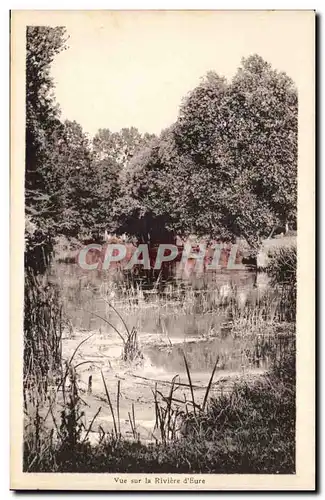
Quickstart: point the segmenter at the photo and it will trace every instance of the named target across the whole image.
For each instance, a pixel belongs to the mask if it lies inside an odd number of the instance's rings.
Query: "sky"
[[[199,83],[201,78],[212,69],[220,75],[231,79],[239,66],[242,58],[257,53],[279,70],[284,71],[294,80],[298,87],[302,68],[314,63],[310,59],[310,50],[302,33],[305,19],[303,12],[277,11],[234,11],[161,11],[151,12],[128,11],[120,12],[68,11],[58,20],[66,26],[69,36],[68,49],[56,57],[51,71],[56,83],[56,97],[62,111],[62,118],[77,121],[91,137],[101,128],[108,128],[112,131],[117,131],[124,127],[135,126],[142,132],[158,133],[176,120],[181,99]]]

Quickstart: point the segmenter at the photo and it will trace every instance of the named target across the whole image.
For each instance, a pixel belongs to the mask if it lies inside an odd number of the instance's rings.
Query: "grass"
[[[38,432],[30,428],[26,435],[24,447],[24,470],[36,472],[149,472],[208,473],[295,473],[295,354],[291,352],[273,367],[267,375],[250,384],[238,384],[230,394],[216,399],[208,398],[213,376],[212,372],[204,403],[200,406],[196,405],[192,392],[192,409],[181,411],[174,397],[176,380],[172,381],[169,394],[158,401],[157,392],[155,398],[157,422],[161,430],[161,440],[148,444],[141,443],[136,431],[136,421],[133,408],[130,418],[134,441],[126,440],[118,433],[118,423],[114,419],[114,433],[101,433],[98,445],[91,445],[87,438],[89,429],[85,437],[81,437],[83,415],[75,391],[75,383],[70,385],[70,398],[62,415],[58,433],[55,440],[53,430],[47,433],[42,431],[39,416],[37,422]],[[189,385],[192,386],[191,377],[188,370]],[[108,403],[110,398],[106,387]]]
[[[228,395],[210,401],[207,411],[198,417],[192,414],[187,417],[185,435],[185,440],[191,448],[197,450],[195,470],[200,471],[204,466],[204,459],[209,462],[208,468],[212,472],[222,468],[221,464],[226,463],[225,472],[258,473],[293,473],[295,456],[295,391],[294,356],[290,356],[281,365],[281,374],[286,373],[286,378],[282,377],[274,369],[265,376],[251,384],[240,384]]]

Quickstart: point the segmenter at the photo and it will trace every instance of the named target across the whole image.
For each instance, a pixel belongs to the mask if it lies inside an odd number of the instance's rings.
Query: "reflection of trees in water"
[[[175,282],[175,270],[174,272],[175,264],[173,263],[168,263],[168,265],[163,264],[160,270],[152,269],[144,269],[143,266],[135,266],[131,271],[125,270],[122,272],[121,279],[127,285],[131,287],[137,287],[145,291],[149,291],[155,289],[158,293],[164,291],[167,285]]]
[[[245,304],[256,284],[256,277],[254,273],[248,272],[236,272],[238,273],[211,271],[201,274],[197,274],[193,273],[190,277],[183,278],[181,274],[177,272],[178,263],[167,263],[160,271],[152,269],[146,270],[141,267],[136,270],[120,272],[118,280],[121,295],[127,294],[128,290],[132,291],[136,290],[140,292],[145,300],[150,301],[154,294],[155,301],[158,298],[170,303],[177,302],[189,307],[193,313],[199,313],[203,311],[226,310],[229,315],[228,307],[235,304],[236,308],[242,299]]]
[[[273,335],[261,336],[254,335],[246,337],[244,341],[240,338],[235,339],[229,335],[227,337],[198,341],[189,341],[184,344],[176,344],[172,346],[153,346],[146,349],[146,353],[154,364],[165,368],[172,371],[184,366],[183,356],[185,354],[189,367],[191,371],[201,371],[211,369],[214,365],[217,358],[219,359],[218,364],[218,369],[225,370],[236,370],[240,368],[267,368],[277,361],[281,361],[287,353],[295,351],[295,335],[284,332],[279,328]]]

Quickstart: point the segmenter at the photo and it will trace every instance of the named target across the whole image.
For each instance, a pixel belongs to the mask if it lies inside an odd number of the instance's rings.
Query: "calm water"
[[[240,371],[244,371],[255,368],[267,369],[275,360],[279,360],[283,354],[289,350],[294,349],[295,343],[295,337],[287,332],[285,335],[277,333],[271,336],[249,336],[235,337],[229,336],[225,338],[216,338],[194,342],[188,342],[171,346],[161,347],[153,346],[145,350],[145,353],[149,358],[153,365],[164,368],[168,372],[174,373],[181,368],[184,370],[184,360],[183,355],[185,355],[191,373],[206,371],[211,371],[218,359],[217,371],[224,370],[232,372]]]
[[[166,280],[159,277],[153,284],[148,279],[117,273],[112,274],[104,271],[85,271],[75,264],[54,263],[52,267],[50,277],[60,288],[65,310],[74,328],[87,330],[98,328],[105,330],[105,323],[91,314],[96,313],[112,320],[115,315],[105,301],[112,303],[129,322],[130,326],[135,326],[147,332],[164,333],[165,328],[175,337],[183,333],[190,336],[199,335],[206,321],[208,328],[214,328],[224,320],[223,306],[233,295],[242,304],[259,299],[266,291],[268,281],[265,275],[239,271],[231,271],[209,272],[200,276],[195,275],[189,276],[173,275]],[[211,318],[211,312],[216,313]]]
[[[116,308],[130,328],[136,327],[141,341],[141,333],[156,334],[166,339],[166,345],[145,347],[145,354],[155,366],[174,372],[184,365],[183,352],[192,371],[206,371],[212,368],[219,357],[219,369],[235,371],[251,367],[263,368],[269,366],[270,362],[279,354],[279,337],[273,327],[270,331],[264,326],[268,324],[270,311],[266,311],[265,322],[259,330],[254,323],[252,328],[252,312],[260,314],[260,304],[265,294],[270,294],[267,276],[244,271],[230,271],[208,272],[201,276],[176,273],[166,279],[161,277],[154,283],[144,277],[98,271],[83,271],[75,264],[55,263],[52,268],[50,279],[58,284],[60,288],[65,310],[72,332],[83,330],[98,330],[109,333],[111,328],[103,319],[96,317],[94,312],[114,325],[121,333],[125,333],[124,326],[115,311],[108,305],[107,300]],[[243,325],[235,335],[231,324],[236,321],[241,321]]]

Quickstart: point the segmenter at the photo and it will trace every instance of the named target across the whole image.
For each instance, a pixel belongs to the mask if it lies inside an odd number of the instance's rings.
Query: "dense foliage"
[[[271,278],[273,286],[280,285],[286,285],[291,287],[292,291],[296,291],[297,278],[296,280],[297,268],[297,248],[295,244],[291,244],[293,245],[282,247],[277,248],[272,252],[270,252],[269,259],[270,257],[269,263],[266,270]]]
[[[224,239],[244,238],[253,249],[279,225],[296,225],[297,177],[297,92],[289,77],[272,69],[270,65],[257,55],[246,58],[230,83],[213,72],[208,73],[198,86],[183,99],[177,122],[158,136],[142,134],[134,127],[121,129],[120,133],[101,128],[91,141],[76,122],[60,121],[60,112],[53,95],[54,85],[50,75],[50,66],[54,56],[65,48],[66,35],[63,28],[33,27],[27,29],[26,160],[26,211],[39,230],[51,235],[79,236],[89,234],[95,237],[106,231],[135,235],[141,241],[172,241],[176,234],[183,236],[194,234]]]
[[[253,246],[269,235],[275,226],[287,223],[294,225],[296,220],[297,174],[297,94],[292,82],[285,74],[275,71],[257,55],[244,59],[233,80],[229,83],[210,72],[205,79],[184,101],[176,127],[175,134],[179,149],[194,159],[194,170],[190,180],[195,184],[196,204],[207,217],[201,222],[202,231],[210,234],[223,229],[238,237],[243,237]]]

